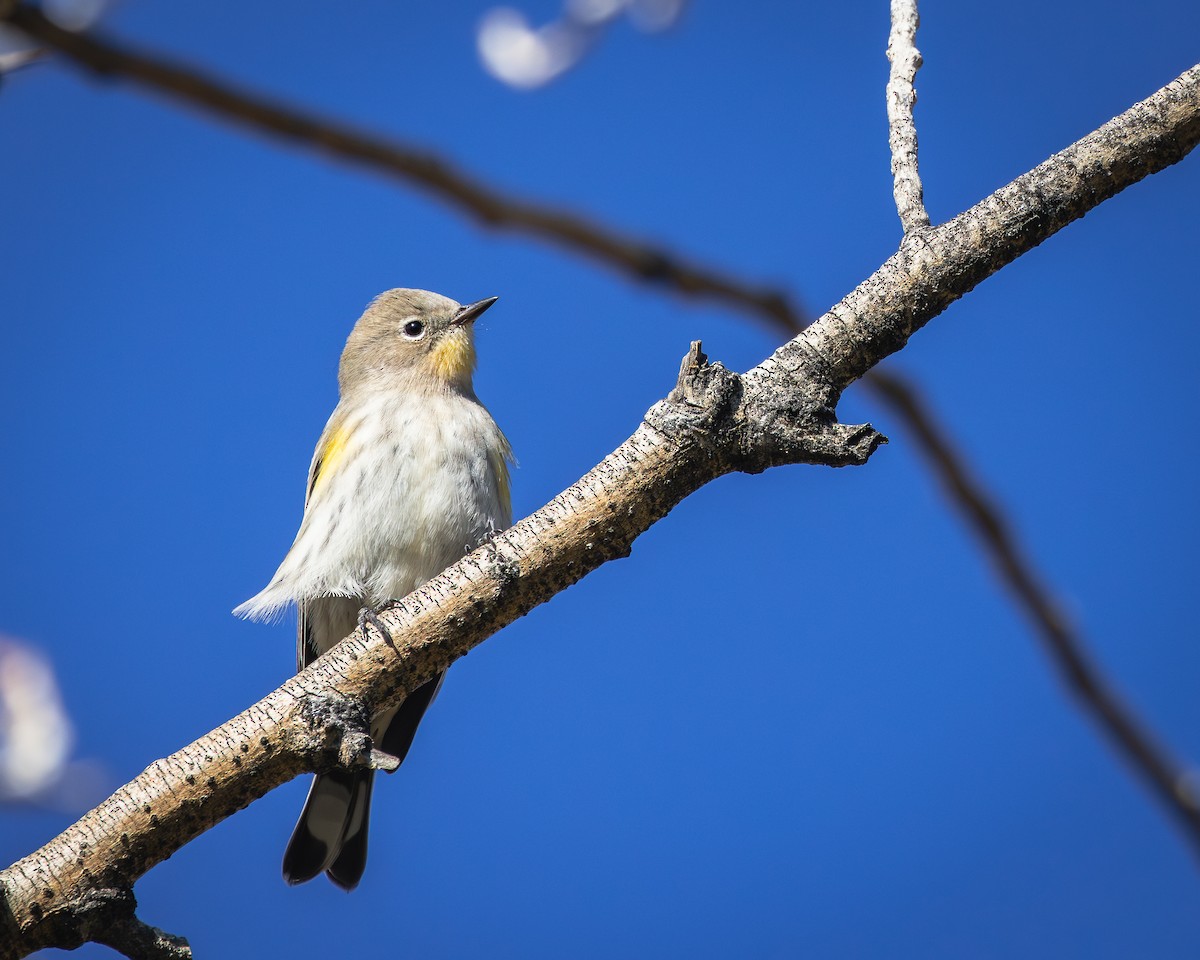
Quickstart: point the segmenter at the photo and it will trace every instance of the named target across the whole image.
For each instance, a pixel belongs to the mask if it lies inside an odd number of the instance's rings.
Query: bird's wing
[[[323,478],[328,477],[345,451],[349,435],[341,405],[339,405],[330,417],[316,446],[310,467],[305,496],[305,511],[306,513],[314,491]],[[312,601],[298,603],[297,646],[297,672],[301,671],[319,655],[313,635],[310,608]]]
[[[300,672],[319,655],[315,651],[308,612],[308,601],[299,603],[298,616],[297,647],[297,672]]]
[[[501,435],[499,444],[490,448],[488,452],[488,463],[494,478],[500,517],[499,528],[504,529],[512,524],[511,494],[511,486],[509,465],[516,462],[506,438]]]

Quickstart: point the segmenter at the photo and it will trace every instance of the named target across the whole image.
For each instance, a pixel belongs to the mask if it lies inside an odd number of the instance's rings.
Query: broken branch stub
[[[658,403],[646,414],[646,422],[660,433],[704,447],[722,468],[718,472],[758,473],[772,466],[801,463],[841,466],[864,464],[878,446],[888,440],[868,424],[847,425],[837,422],[835,411],[838,391],[807,364],[786,377],[742,376],[717,363],[710,363],[697,340],[682,361],[677,383],[665,400]]]

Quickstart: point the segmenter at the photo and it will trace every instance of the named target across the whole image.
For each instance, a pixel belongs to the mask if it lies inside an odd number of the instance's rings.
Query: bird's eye
[[[420,320],[410,320],[403,326],[403,333],[406,338],[414,340],[418,339],[425,333],[425,326]]]

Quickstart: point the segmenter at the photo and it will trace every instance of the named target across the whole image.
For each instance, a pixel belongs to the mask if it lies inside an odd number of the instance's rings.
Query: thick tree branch
[[[901,350],[913,333],[977,284],[1132,183],[1182,160],[1200,138],[1200,68],[1198,64],[1145,100],[1000,189],[949,222],[903,239],[899,249],[880,269],[828,313],[755,369],[763,376],[791,367],[820,346],[832,384],[839,391],[859,378],[884,357]]]
[[[18,5],[10,15],[13,23],[101,76],[130,78],[226,118],[364,164],[426,188],[456,208],[467,211],[490,226],[515,229],[586,255],[632,277],[655,280],[678,293],[717,300],[765,320],[792,337],[804,329],[805,319],[782,293],[765,291],[749,283],[693,266],[669,251],[651,247],[575,215],[529,202],[511,199],[461,173],[444,160],[248,94],[161,59],[57,27],[33,8]],[[913,0],[895,0],[889,49],[892,68],[887,95],[897,206],[906,230],[928,226],[916,166],[916,137],[911,111],[915,96],[911,85],[921,58],[913,45],[917,23]],[[1163,766],[1144,762],[1151,755],[1166,759],[1148,738],[1140,743],[1135,734],[1142,726],[1130,715],[1124,715],[1113,700],[1089,700],[1089,687],[1078,688],[1084,700],[1139,770],[1162,794]],[[943,454],[932,461],[966,517],[984,497],[970,489],[967,470],[959,466],[948,441],[937,443]],[[935,426],[916,406],[899,402],[895,374],[875,391],[919,436],[930,436]],[[1010,560],[1007,545],[983,528],[983,541],[1002,570]],[[1180,794],[1172,807],[1177,815],[1190,820],[1193,814]],[[1022,567],[1022,580],[1035,583],[1031,569]],[[1087,662],[1083,649],[1075,649],[1076,660]],[[1166,779],[1178,782],[1181,775],[1174,773]],[[1077,637],[1063,640],[1078,645]],[[1035,620],[1040,611],[1029,609]]]
[[[867,426],[848,427],[835,423],[816,369],[799,371],[796,380],[747,389],[744,378],[708,362],[695,344],[672,397],[657,404],[630,438],[585,477],[541,509],[420,588],[382,616],[397,643],[376,634],[354,636],[238,717],[165,760],[160,760],[45,847],[0,874],[7,913],[0,917],[0,959],[23,956],[35,948],[73,944],[79,936],[78,914],[93,889],[128,890],[145,871],[208,828],[271,789],[307,770],[372,763],[371,742],[365,734],[373,706],[396,701],[486,638],[607,561],[628,555],[633,540],[686,496],[714,478],[738,469],[757,471],[780,462],[863,464],[883,438]]]
[[[915,76],[923,62],[914,42],[919,22],[916,0],[891,0],[891,30],[887,50],[891,67],[886,92],[886,98],[895,203],[905,233],[928,227],[930,220],[924,206],[922,186],[918,172],[917,137],[913,114],[916,97],[914,86]]]
[[[567,491],[385,612],[382,618],[396,640],[355,634],[250,709],[142,774],[50,843],[1,873],[0,960],[19,957],[43,946],[70,944],[79,933],[79,913],[99,890],[129,890],[138,877],[204,830],[302,771],[372,762],[366,719],[376,707],[397,700],[501,628],[607,561],[628,555],[634,539],[698,487],[730,471],[756,472],[779,463],[859,464],[865,461],[882,438],[869,428],[838,425],[833,412],[843,387],[902,346],[913,332],[973,286],[1122,188],[1182,158],[1200,139],[1200,67],[1196,67],[1148,99],[942,227],[905,239],[899,251],[829,313],[744,376],[707,363],[695,345],[670,396],[654,406],[630,439]]]

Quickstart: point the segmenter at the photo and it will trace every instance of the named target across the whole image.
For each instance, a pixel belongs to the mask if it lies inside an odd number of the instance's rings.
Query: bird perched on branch
[[[339,367],[340,399],[318,442],[310,468],[304,514],[296,539],[268,586],[233,612],[254,619],[271,618],[293,602],[298,605],[297,670],[302,670],[385,604],[405,596],[511,522],[508,467],[513,455],[505,437],[472,389],[476,359],[472,324],[497,298],[464,305],[428,291],[395,288],[374,299],[351,331]],[[360,882],[365,866],[373,770],[336,769],[316,776],[282,862],[285,881],[297,885],[325,872],[335,884],[350,891]],[[403,761],[420,721],[443,681],[442,673],[374,717],[371,732],[376,748]]]

